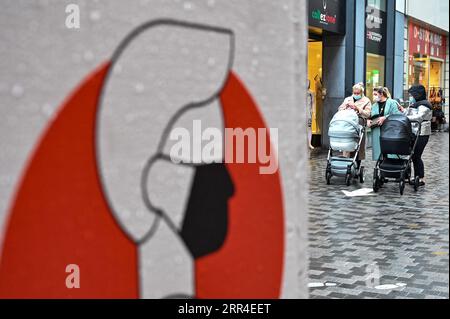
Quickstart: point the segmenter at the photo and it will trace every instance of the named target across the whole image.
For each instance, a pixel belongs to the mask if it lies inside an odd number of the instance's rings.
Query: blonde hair
[[[383,87],[379,86],[381,87],[375,87],[373,91],[378,93],[378,94],[382,95],[387,98],[391,98],[391,95],[387,87]]]
[[[360,82],[358,83],[354,85],[353,84],[352,90],[358,90],[360,91],[362,96],[364,96],[364,86],[362,82]]]

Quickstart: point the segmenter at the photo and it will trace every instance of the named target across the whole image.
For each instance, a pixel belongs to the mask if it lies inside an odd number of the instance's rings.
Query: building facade
[[[449,30],[449,3],[445,1],[439,1],[435,0],[427,1],[426,5],[421,1],[414,0],[404,1],[404,17],[405,25],[404,32],[406,41],[404,47],[404,78],[403,82],[405,91],[412,84],[420,83],[426,87],[428,94],[428,98],[433,105],[434,113],[432,125],[435,129],[440,129],[441,122],[439,113],[445,114],[447,121],[449,117],[448,97],[449,98],[448,48],[449,44],[448,32]],[[402,12],[403,6],[398,6],[398,11]]]
[[[314,98],[312,109],[312,146],[328,146],[327,128],[329,122],[344,98],[351,95],[351,89],[354,83],[363,82],[366,88],[366,95],[371,98],[374,86],[385,86],[389,88],[393,98],[408,100],[407,90],[410,85],[420,83],[427,88],[428,95],[436,110],[441,110],[448,116],[448,3],[441,1],[429,1],[425,3],[417,0],[398,1],[392,0],[331,0],[325,1],[309,0],[308,78]]]

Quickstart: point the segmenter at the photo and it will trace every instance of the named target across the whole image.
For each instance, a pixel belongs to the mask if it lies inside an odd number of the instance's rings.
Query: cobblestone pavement
[[[400,196],[397,183],[387,183],[376,195],[360,197],[346,197],[342,190],[352,191],[361,188],[372,188],[373,166],[370,148],[363,164],[366,168],[366,181],[362,185],[356,180],[348,188],[341,178],[333,177],[330,185],[326,185],[325,178],[326,156],[325,152],[313,150],[310,156],[311,173],[310,178],[310,190],[309,247],[310,261],[309,270],[310,298],[449,298],[449,133],[433,133],[424,153],[425,170],[427,184],[415,193],[412,186],[406,185],[404,195]]]

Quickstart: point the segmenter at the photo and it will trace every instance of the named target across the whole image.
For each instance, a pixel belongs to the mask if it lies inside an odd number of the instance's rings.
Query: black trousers
[[[414,174],[420,178],[424,178],[424,166],[423,162],[421,158],[424,150],[427,144],[429,139],[429,135],[425,135],[423,136],[419,136],[416,147],[414,152],[414,156],[412,158],[414,169]]]

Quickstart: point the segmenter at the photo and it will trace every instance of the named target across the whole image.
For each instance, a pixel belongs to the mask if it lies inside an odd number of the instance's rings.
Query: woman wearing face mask
[[[419,136],[412,160],[413,160],[414,170],[415,176],[419,177],[420,181],[419,186],[425,186],[424,175],[424,165],[421,157],[428,142],[431,131],[432,107],[431,103],[426,99],[426,88],[422,85],[413,85],[408,91],[410,95],[409,100],[409,107],[407,108],[400,107],[400,110],[412,121],[417,121],[421,123],[421,131],[419,132]],[[416,133],[418,129],[418,125],[413,122],[413,131]]]
[[[371,117],[367,124],[371,128],[372,138],[372,160],[377,161],[379,157],[381,152],[380,147],[380,126],[382,126],[387,117],[392,114],[396,114],[400,113],[397,103],[393,99],[389,98],[390,95],[388,90],[382,87],[374,88],[373,95],[373,99],[374,103],[371,109]]]
[[[359,115],[360,119],[360,124],[364,126],[366,125],[367,119],[369,119],[371,115],[371,100],[364,95],[364,87],[362,83],[357,83],[352,88],[353,92],[352,96],[345,98],[343,102],[339,107],[339,111],[349,109],[353,110]],[[357,162],[359,167],[361,160],[365,160],[365,139],[364,137],[361,143],[358,159]],[[346,157],[351,157],[353,153],[349,152],[345,152],[342,154]]]

